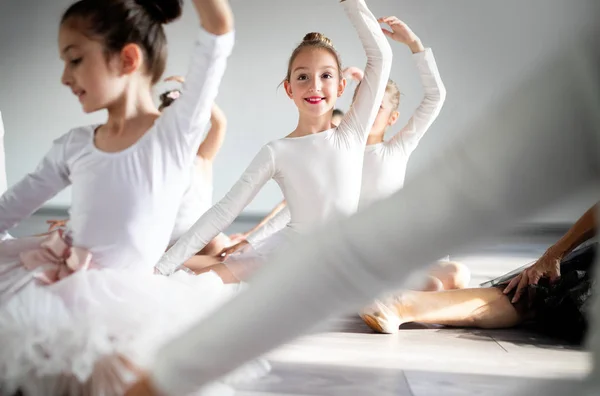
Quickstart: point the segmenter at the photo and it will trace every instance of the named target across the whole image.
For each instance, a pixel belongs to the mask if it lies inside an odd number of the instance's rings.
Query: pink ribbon
[[[20,261],[27,270],[33,271],[41,268],[43,271],[35,273],[34,277],[47,284],[52,284],[72,274],[77,271],[90,269],[92,254],[86,249],[68,246],[63,237],[61,229],[48,234],[40,244],[39,248],[30,250],[20,253]]]
[[[180,95],[180,91],[176,90],[175,90],[168,92],[167,97],[171,99],[175,100],[179,98],[181,94]]]

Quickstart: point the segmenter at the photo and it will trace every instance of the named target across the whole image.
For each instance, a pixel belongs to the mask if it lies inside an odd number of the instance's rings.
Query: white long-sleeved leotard
[[[337,128],[301,137],[279,139],[264,146],[240,178],[225,197],[200,218],[192,228],[172,247],[165,254],[157,266],[158,271],[164,274],[171,273],[202,248],[220,232],[230,225],[268,180],[273,179],[278,183],[287,201],[292,219],[282,232],[291,234],[302,231],[329,219],[354,213],[358,206],[360,191],[364,145],[384,94],[392,59],[391,49],[376,19],[369,10],[363,0],[349,0],[342,3],[347,14],[357,31],[367,56],[364,79],[353,105]]]
[[[119,152],[103,152],[94,146],[94,132],[97,126],[87,126],[74,129],[56,140],[50,151],[35,170],[9,189],[0,199],[0,232],[4,232],[32,213],[46,201],[70,184],[72,185],[72,204],[70,212],[70,228],[73,245],[91,250],[96,264],[118,268],[144,265],[150,271],[161,256],[167,246],[180,201],[187,184],[195,153],[202,137],[202,133],[209,121],[211,108],[233,44],[233,33],[221,36],[214,36],[202,30],[192,56],[190,67],[181,98],[163,112],[148,132],[130,147]]]
[[[406,171],[409,158],[420,140],[437,117],[444,103],[446,91],[430,48],[422,52],[413,54],[412,58],[415,62],[424,90],[424,98],[405,127],[392,138],[384,142],[366,146],[364,153],[363,172],[359,208],[364,208],[376,201],[387,197],[403,187]],[[286,206],[262,227],[254,232],[247,238],[252,246],[257,246],[263,240],[282,229],[290,222],[290,212]]]

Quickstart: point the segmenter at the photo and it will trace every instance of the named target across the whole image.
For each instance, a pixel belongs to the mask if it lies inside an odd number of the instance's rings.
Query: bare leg
[[[199,253],[199,255],[215,256],[220,253],[223,249],[232,245],[232,243],[228,236],[222,233],[220,233],[202,249]]]
[[[195,274],[200,274],[206,272],[213,271],[222,279],[223,283],[228,284],[235,284],[240,283],[240,280],[228,269],[226,265],[222,263],[218,263],[198,270],[194,270]]]
[[[221,233],[205,246],[205,248],[189,259],[184,264],[186,267],[195,272],[200,271],[217,264],[221,263],[221,259],[217,257],[217,254],[221,252],[223,248],[229,246],[228,241],[230,242],[229,238],[225,235]]]
[[[236,284],[241,282],[241,280],[246,280],[258,267],[259,263],[263,261],[253,257],[239,256],[239,252],[232,256],[228,257],[226,266],[221,258],[214,255],[206,255],[202,254],[203,250],[185,262],[184,266],[198,274],[213,271],[220,277],[225,284]],[[228,240],[230,239],[223,234],[220,234]],[[223,249],[219,248],[218,253]],[[217,236],[213,242],[218,238]]]
[[[188,259],[184,264],[184,266],[197,273],[199,273],[199,271],[204,272],[203,270],[217,264],[221,262],[217,257],[204,255],[196,255]]]
[[[431,266],[428,275],[424,277],[423,283],[415,289],[421,292],[435,292],[447,290],[463,289],[466,288],[470,280],[470,271],[464,264],[446,260],[441,260]],[[374,330],[378,332],[391,333],[396,332],[401,323],[409,321],[424,321],[418,320],[404,320],[400,318],[391,310],[381,305],[388,305],[384,302],[376,301],[374,305],[364,310],[361,316],[366,323]],[[402,292],[398,292],[397,296],[402,296]],[[446,324],[444,323],[432,322],[439,324]],[[395,299],[391,296],[390,301]]]
[[[494,288],[475,288],[435,292],[419,292],[407,291],[385,301],[379,301],[362,313],[361,317],[375,331],[385,333],[396,333],[400,324],[408,322],[417,322],[462,327],[493,328],[505,328],[512,327],[522,322],[524,318],[515,308],[501,290]]]

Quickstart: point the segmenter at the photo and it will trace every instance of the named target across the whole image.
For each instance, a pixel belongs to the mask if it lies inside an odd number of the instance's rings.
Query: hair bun
[[[329,46],[333,46],[332,41],[327,37],[321,33],[316,32],[312,32],[307,34],[306,34],[303,39],[304,44],[305,43],[312,43],[319,42],[325,44]]]
[[[183,7],[182,0],[135,0],[137,4],[144,8],[151,18],[161,24],[166,24],[175,20],[181,16]]]

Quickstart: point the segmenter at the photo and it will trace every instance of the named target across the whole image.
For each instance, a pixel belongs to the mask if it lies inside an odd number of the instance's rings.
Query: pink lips
[[[324,99],[323,97],[308,97],[310,98],[305,98],[305,101],[311,104],[318,104],[325,100]]]
[[[85,94],[85,91],[78,91],[74,90],[72,91],[74,95],[78,97],[78,98],[80,101]]]

